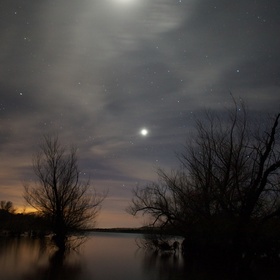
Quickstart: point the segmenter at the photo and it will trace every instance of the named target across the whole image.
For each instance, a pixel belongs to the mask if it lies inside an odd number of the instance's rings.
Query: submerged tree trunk
[[[56,233],[53,237],[52,239],[54,243],[57,247],[60,250],[64,252],[66,248],[67,236],[66,234],[60,233]]]

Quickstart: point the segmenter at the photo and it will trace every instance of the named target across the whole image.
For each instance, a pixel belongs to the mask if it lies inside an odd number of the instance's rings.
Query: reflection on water
[[[177,271],[182,264],[179,255],[172,254],[172,258],[165,255],[161,256],[150,254],[138,248],[135,240],[142,237],[136,234],[98,233],[93,233],[88,238],[86,242],[80,247],[79,251],[71,251],[67,252],[57,251],[50,244],[49,240],[32,239],[25,237],[17,238],[0,238],[0,263],[1,279],[10,280],[30,280],[51,279],[85,280],[94,279],[103,280],[108,279],[120,280],[131,279],[136,280],[151,279],[173,279],[168,276],[173,273],[172,270]]]
[[[185,279],[184,263],[182,259],[181,255],[172,253],[166,253],[160,254],[156,252],[146,252],[144,256],[142,256],[142,260],[143,270],[145,273],[145,275],[151,275],[152,278],[147,279],[160,279],[164,280],[179,279]]]
[[[233,274],[227,271],[217,263],[214,267],[212,262],[204,263],[203,266],[192,263],[191,260],[185,260],[179,252],[160,253],[142,250],[138,248],[135,240],[141,238],[141,235],[133,234],[101,233],[92,233],[78,251],[72,250],[68,252],[56,251],[50,244],[49,240],[31,239],[26,237],[16,238],[6,238],[0,237],[0,280],[60,280],[64,279],[71,280],[89,280],[93,279],[98,280],[124,280],[128,279],[139,280],[174,280],[185,279],[189,280],[212,279],[278,279],[271,276],[267,278],[263,276],[255,277],[251,275],[244,273],[235,278]]]
[[[78,276],[80,272],[80,266],[78,262],[75,262],[74,254],[65,255],[65,252],[57,250],[53,247],[48,239],[33,239],[25,237],[19,238],[0,238],[0,263],[1,279],[10,280],[23,280],[58,279],[80,279]]]

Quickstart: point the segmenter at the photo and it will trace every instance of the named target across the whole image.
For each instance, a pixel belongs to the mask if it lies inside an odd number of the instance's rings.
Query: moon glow
[[[134,2],[136,0],[116,0],[114,1],[120,4],[129,4]]]

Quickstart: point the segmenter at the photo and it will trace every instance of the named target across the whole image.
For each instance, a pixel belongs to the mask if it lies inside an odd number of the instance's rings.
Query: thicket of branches
[[[94,189],[90,186],[90,182],[81,180],[77,161],[76,150],[72,148],[68,150],[61,145],[57,137],[45,137],[44,142],[40,148],[33,161],[33,167],[37,180],[31,185],[24,185],[24,197],[28,204],[37,210],[40,215],[49,221],[52,230],[55,234],[58,245],[64,244],[65,239],[70,232],[85,229],[88,225],[92,225],[100,208],[101,204],[106,195],[98,195]]]
[[[158,169],[158,181],[144,187],[139,187],[134,190],[134,197],[128,211],[134,215],[140,213],[150,217],[151,225],[165,229],[171,229],[183,236],[191,243],[204,244],[206,248],[210,243],[237,248],[240,254],[256,254],[256,251],[279,251],[280,247],[280,147],[279,123],[280,114],[257,123],[250,119],[246,107],[235,103],[234,109],[230,110],[222,117],[208,112],[205,119],[196,120],[196,134],[188,141],[184,151],[179,157],[181,167],[177,170],[170,172]]]

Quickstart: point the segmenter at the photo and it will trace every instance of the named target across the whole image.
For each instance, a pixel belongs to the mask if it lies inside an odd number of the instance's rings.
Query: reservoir
[[[93,279],[98,280],[130,280],[183,279],[183,262],[181,254],[177,253],[160,254],[142,249],[138,245],[142,238],[142,234],[116,233],[109,233],[95,232],[90,234],[83,244],[64,256],[55,253],[55,248],[47,244],[44,240],[25,237],[15,238],[0,237],[0,280],[58,280],[62,279],[73,280],[89,280]]]

